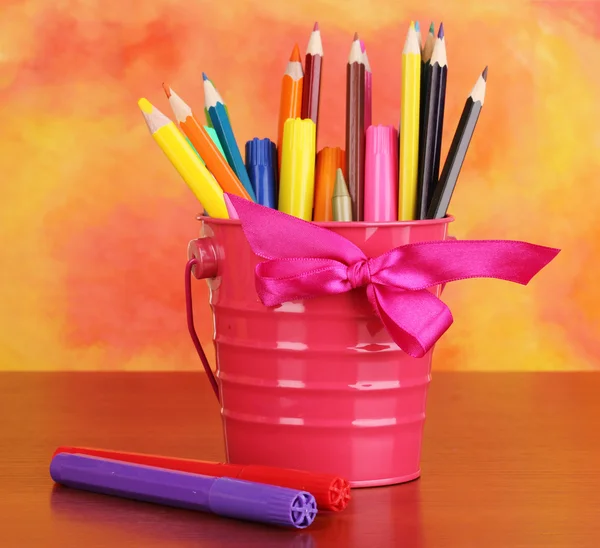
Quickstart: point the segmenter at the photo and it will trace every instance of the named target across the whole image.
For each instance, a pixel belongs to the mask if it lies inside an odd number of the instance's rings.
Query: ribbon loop
[[[478,241],[432,241],[400,246],[374,258],[367,258],[356,245],[335,232],[227,193],[239,217],[245,235],[254,253],[267,261],[261,262],[255,270],[257,294],[264,306],[275,306],[291,300],[337,294],[365,286],[367,297],[394,342],[408,354],[417,358],[424,356],[452,323],[452,314],[446,305],[428,290],[434,286],[469,278],[493,278],[525,285],[558,254],[560,250],[517,241],[498,240]]]

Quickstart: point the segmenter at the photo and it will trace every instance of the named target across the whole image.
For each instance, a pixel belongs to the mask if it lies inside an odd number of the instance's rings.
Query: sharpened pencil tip
[[[299,62],[301,61],[301,57],[299,48],[298,44],[295,44],[289,60],[291,62]]]
[[[439,39],[443,39],[444,37],[444,29],[443,22],[441,22],[439,28],[438,33],[438,37]]]
[[[429,33],[434,34],[435,34],[435,26],[433,22],[431,22],[429,29]]]
[[[359,40],[359,36],[357,32],[354,33],[353,41],[355,41]]]
[[[486,66],[482,73],[482,76],[483,80],[487,82],[488,68],[487,66]]]
[[[169,98],[171,97],[171,89],[169,85],[167,83],[163,82],[162,85],[163,88],[168,99]]]
[[[313,32],[318,31],[319,31],[319,26],[318,22],[315,22],[313,29]]]
[[[203,81],[205,81],[209,80],[207,76],[203,71],[202,73]]]
[[[411,21],[409,29],[410,28],[412,30],[417,30],[415,29],[415,25],[414,21]]]
[[[142,112],[149,114],[151,113],[153,109],[153,105],[145,98],[140,98],[138,101],[138,105]]]
[[[420,25],[418,21],[416,21],[415,24],[415,28],[416,32],[420,32]]]

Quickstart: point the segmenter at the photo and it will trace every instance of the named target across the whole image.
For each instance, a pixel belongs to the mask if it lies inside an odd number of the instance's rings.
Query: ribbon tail
[[[432,293],[426,290],[412,291],[389,286],[375,285],[369,287],[369,298],[374,300],[376,309],[382,322],[392,338],[401,349],[412,357],[419,358],[423,357],[446,331],[453,322],[453,317],[448,307]]]

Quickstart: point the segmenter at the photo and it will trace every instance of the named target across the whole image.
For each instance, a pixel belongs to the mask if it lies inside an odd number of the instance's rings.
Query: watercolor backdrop
[[[304,50],[313,22],[318,19],[324,36],[325,66],[319,145],[343,145],[345,62],[354,30],[366,41],[374,74],[374,123],[397,124],[399,116],[400,55],[409,19],[445,24],[449,56],[449,82],[445,138],[446,148],[473,82],[486,64],[490,66],[486,102],[451,211],[457,219],[452,232],[459,238],[515,238],[563,248],[563,252],[528,288],[489,280],[454,283],[444,294],[456,322],[438,345],[435,358],[436,369],[523,370],[569,370],[598,368],[600,341],[599,237],[597,176],[600,166],[600,134],[598,130],[600,78],[593,68],[600,54],[600,6],[599,2],[488,0],[484,2],[370,0],[282,2],[278,0],[213,2],[173,0],[83,1],[0,0],[0,171],[2,175],[0,209],[0,368],[20,370],[196,369],[200,367],[186,332],[182,280],[187,242],[198,235],[197,202],[150,137],[135,102],[144,95],[170,115],[160,84],[165,79],[198,110],[202,107],[201,70],[206,72],[226,98],[240,143],[254,136],[275,136],[280,78],[295,40]],[[205,342],[211,337],[208,306],[199,314]],[[205,282],[196,282],[196,298],[206,302]]]

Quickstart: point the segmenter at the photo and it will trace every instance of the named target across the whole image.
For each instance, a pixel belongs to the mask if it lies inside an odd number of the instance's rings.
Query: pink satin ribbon
[[[495,278],[525,285],[558,254],[560,250],[517,241],[497,240],[457,240],[435,241],[403,245],[374,258],[368,258],[356,245],[335,232],[230,194],[229,198],[236,210],[246,237],[254,253],[267,261],[258,264],[255,271],[256,290],[262,303],[269,307],[291,301],[342,293],[365,285],[368,299],[395,343],[412,357],[423,357],[454,321],[449,308],[427,289],[437,285],[468,278]]]

